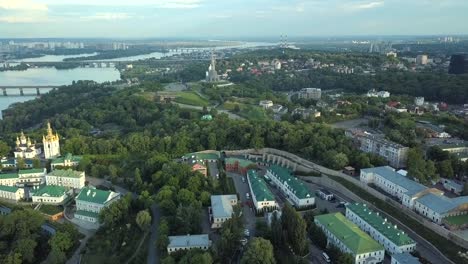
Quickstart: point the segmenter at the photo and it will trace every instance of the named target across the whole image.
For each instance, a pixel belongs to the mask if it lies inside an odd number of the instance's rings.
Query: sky
[[[362,35],[441,35],[468,34],[468,0],[463,0],[0,0],[0,38],[20,38],[43,37],[66,38],[72,37],[81,38],[153,38],[176,37],[222,38],[287,36],[339,36]]]

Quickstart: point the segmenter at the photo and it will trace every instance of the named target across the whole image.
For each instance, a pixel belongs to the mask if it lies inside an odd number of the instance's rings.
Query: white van
[[[322,254],[323,259],[328,263],[331,263],[331,261],[328,255],[324,252]]]

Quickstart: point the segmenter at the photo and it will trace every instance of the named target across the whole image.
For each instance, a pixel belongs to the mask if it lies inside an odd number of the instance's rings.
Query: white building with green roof
[[[70,170],[72,169],[68,169],[66,170],[54,170],[50,172],[50,173],[46,175],[46,181],[47,185],[52,185],[61,186],[69,188],[80,189],[85,186],[85,172]]]
[[[397,228],[397,226],[387,221],[387,219],[380,216],[378,212],[374,212],[367,207],[366,204],[358,203],[350,203],[346,205],[346,217],[351,221],[357,225],[364,231],[381,244],[391,254],[396,254],[400,253],[411,252],[416,249],[416,242],[412,239],[403,231]]]
[[[287,198],[293,202],[295,207],[306,207],[311,206],[315,204],[315,198],[313,194],[302,181],[293,176],[289,170],[280,166],[272,165],[267,169],[266,176],[271,179],[274,184],[279,187],[279,188]]]
[[[315,216],[314,223],[322,229],[327,237],[328,244],[336,245],[342,252],[351,254],[354,258],[354,264],[374,264],[383,262],[385,252],[384,247],[377,242],[353,223],[340,213],[334,213],[330,214],[327,214]]]
[[[47,185],[43,185],[45,186],[41,186],[38,190],[32,191],[32,199],[33,203],[40,203],[58,205],[63,204],[69,196],[66,188],[61,186]]]
[[[272,210],[277,209],[278,207],[274,196],[269,189],[264,179],[257,174],[255,170],[249,170],[247,173],[247,178],[251,194],[252,194],[252,200],[257,211]]]
[[[90,187],[83,187],[77,197],[75,198],[76,202],[76,207],[75,218],[94,223],[98,223],[98,216],[100,211],[105,207],[116,201],[120,198],[120,194],[115,192],[89,188]]]
[[[0,185],[7,186],[15,186],[19,179],[19,177],[18,173],[8,173],[4,174],[0,174]]]
[[[44,168],[39,168],[37,169],[33,169],[19,170],[18,172],[19,178],[17,184],[21,185],[19,186],[26,185],[31,185],[36,186],[43,185],[45,182],[46,169]]]
[[[0,198],[9,200],[14,201],[19,201],[19,200],[24,198],[24,190],[20,188],[14,186],[10,186],[0,185]]]
[[[52,160],[51,163],[51,169],[55,171],[56,167],[77,167],[82,158],[81,156],[77,156],[70,154],[72,153],[67,153],[66,155]]]

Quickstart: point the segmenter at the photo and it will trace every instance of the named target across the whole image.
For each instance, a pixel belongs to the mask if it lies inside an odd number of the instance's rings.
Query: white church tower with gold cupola
[[[60,156],[60,150],[59,137],[58,132],[54,134],[51,127],[50,122],[48,122],[47,125],[47,135],[43,135],[43,143],[44,153],[45,159],[49,159],[54,158]]]

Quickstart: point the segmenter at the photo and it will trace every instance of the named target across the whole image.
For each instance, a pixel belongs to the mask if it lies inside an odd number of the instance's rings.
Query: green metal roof
[[[302,181],[293,176],[289,170],[280,166],[274,165],[273,165],[269,167],[270,171],[279,178],[282,183],[287,182],[287,183],[291,189],[291,190],[297,197],[301,199],[313,197],[310,190],[308,189]]]
[[[82,188],[79,194],[76,198],[77,201],[81,201],[93,203],[104,204],[108,199],[112,192],[111,191],[107,191],[96,189],[92,189],[88,187],[83,187],[85,188]]]
[[[17,192],[19,188],[11,186],[8,186],[0,185],[0,191],[3,191],[15,193]]]
[[[55,197],[59,197],[63,196],[66,192],[66,190],[64,187],[60,186],[48,185],[44,185],[33,193],[33,196],[42,196]]]
[[[63,177],[72,178],[79,178],[84,177],[83,174],[83,172],[71,170],[72,169],[67,169],[69,170],[55,170],[49,173],[48,175],[51,176]]]
[[[391,241],[395,244],[399,246],[414,244],[415,242],[405,233],[402,230],[398,229],[379,215],[368,208],[365,204],[359,203],[349,203],[345,207],[353,212],[379,232],[385,237]]]
[[[338,239],[344,244],[352,251],[354,255],[373,252],[377,251],[384,250],[383,246],[378,243],[356,225],[349,220],[343,215],[340,213],[334,213],[330,214],[327,214],[315,216],[315,220],[319,222],[323,226],[327,229]]]
[[[0,174],[0,179],[10,179],[19,178],[19,175],[15,173],[9,173],[7,174]]]
[[[81,215],[89,217],[98,218],[98,215],[100,214],[93,212],[81,210],[77,210],[75,213],[75,215]]]
[[[226,158],[225,161],[226,164],[233,164],[237,162],[238,162],[241,167],[245,168],[249,166],[250,165],[255,165],[255,163],[249,160],[237,158]]]
[[[52,160],[51,164],[63,164],[65,160],[69,160],[73,163],[79,163],[81,161],[82,157],[80,156],[75,156],[70,153],[67,153],[66,155]]]
[[[247,174],[253,194],[255,195],[256,199],[258,202],[263,201],[273,201],[275,200],[273,195],[267,186],[265,180],[264,182],[263,178],[258,176],[255,170],[249,170]]]
[[[44,168],[40,168],[38,169],[31,169],[23,170],[19,170],[19,174],[27,174],[40,173],[44,173],[45,168],[44,170]]]

